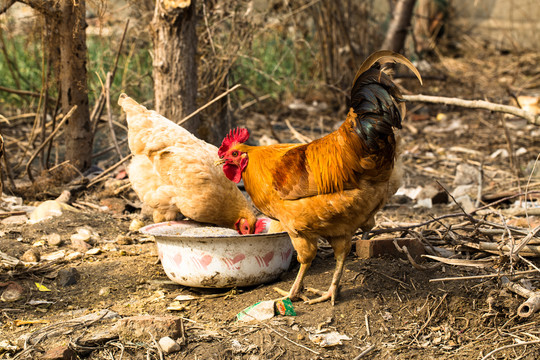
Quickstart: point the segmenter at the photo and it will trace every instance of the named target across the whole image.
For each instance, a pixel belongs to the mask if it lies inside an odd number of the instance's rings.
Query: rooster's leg
[[[286,297],[288,297],[292,300],[296,300],[299,298],[305,301],[309,301],[309,298],[302,294],[303,288],[303,282],[306,272],[309,268],[317,252],[317,236],[309,237],[311,236],[295,236],[290,234],[291,240],[295,249],[297,252],[297,257],[300,267],[296,278],[288,293],[278,288],[274,288],[277,292]]]
[[[332,247],[333,247],[336,261],[336,266],[330,287],[326,293],[316,289],[309,288],[307,290],[318,294],[322,296],[309,301],[308,304],[313,304],[329,300],[331,300],[332,305],[334,305],[339,289],[340,280],[343,272],[345,260],[351,249],[351,236],[346,237],[341,237],[328,239]]]
[[[302,292],[303,288],[303,279],[307,270],[310,266],[310,263],[306,264],[301,264],[295,281],[292,286],[288,292],[276,287],[273,289],[285,298],[289,298],[292,300],[302,299],[304,301],[309,301],[310,299],[305,296]]]

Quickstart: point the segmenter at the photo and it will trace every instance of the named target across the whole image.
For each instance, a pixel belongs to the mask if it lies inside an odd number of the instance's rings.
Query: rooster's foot
[[[331,303],[334,307],[335,303],[335,299],[337,295],[337,289],[336,287],[332,287],[327,291],[326,292],[313,288],[307,288],[306,290],[310,292],[321,296],[317,297],[319,298],[312,299],[308,301],[307,300],[307,304],[314,304],[322,302],[329,300],[331,300]]]
[[[288,298],[292,301],[295,301],[300,299],[304,301],[304,302],[308,302],[311,300],[301,292],[292,293],[291,291],[286,291],[277,287],[272,288],[281,295],[283,296],[283,299]]]

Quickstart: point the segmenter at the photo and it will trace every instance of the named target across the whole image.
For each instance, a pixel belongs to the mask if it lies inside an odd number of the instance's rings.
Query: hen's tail
[[[418,78],[422,82],[420,74],[411,62],[403,56],[391,51],[384,50],[373,53],[365,60],[356,74],[351,92],[351,106],[357,117],[354,127],[359,136],[371,151],[379,151],[387,144],[393,133],[393,128],[401,128],[401,121],[405,113],[405,105],[398,88],[389,77],[381,70],[378,63],[385,60],[398,62],[407,66]]]

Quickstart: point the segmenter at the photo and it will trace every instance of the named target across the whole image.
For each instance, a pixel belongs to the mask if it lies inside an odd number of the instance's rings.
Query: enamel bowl
[[[209,227],[205,224],[185,220],[159,223],[146,226],[140,229],[143,234],[154,236],[157,244],[158,254],[165,272],[171,280],[185,286],[212,288],[221,288],[256,285],[274,280],[287,270],[290,264],[293,252],[293,248],[287,232],[246,235],[240,235],[233,231],[229,233],[227,229]]]

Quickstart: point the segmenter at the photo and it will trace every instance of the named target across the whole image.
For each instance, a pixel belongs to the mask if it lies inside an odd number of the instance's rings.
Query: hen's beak
[[[226,161],[223,159],[218,159],[220,160],[216,160],[214,163],[215,166],[219,166],[223,165]]]

